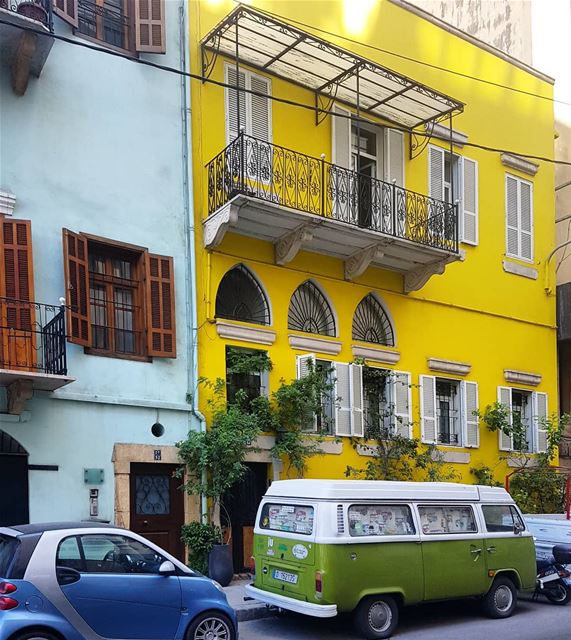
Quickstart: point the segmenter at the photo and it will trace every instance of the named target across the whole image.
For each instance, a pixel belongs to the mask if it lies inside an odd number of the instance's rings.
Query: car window
[[[348,508],[349,532],[351,536],[372,536],[407,535],[415,535],[415,530],[410,507],[406,505],[380,504],[352,505]]]
[[[80,571],[84,568],[81,556],[77,537],[73,536],[65,539],[61,541],[58,547],[56,558],[56,566],[71,568]]]
[[[8,577],[8,571],[16,553],[16,551],[19,545],[19,541],[16,538],[2,535],[0,535],[0,578],[4,577]]]
[[[107,534],[87,534],[79,537],[85,561],[85,572],[90,573],[157,573],[164,558],[149,547],[139,541],[126,536]]]
[[[263,506],[260,518],[260,528],[277,531],[297,533],[305,535],[309,535],[313,532],[314,508],[310,506],[283,504],[267,503]]]
[[[513,532],[515,522],[520,524],[522,528],[525,528],[522,520],[519,514],[513,506],[509,505],[483,505],[482,510],[488,532]]]
[[[454,534],[477,533],[477,527],[472,506],[454,506],[443,505],[441,506],[418,506],[420,517],[422,530],[424,534],[430,535],[437,534]]]

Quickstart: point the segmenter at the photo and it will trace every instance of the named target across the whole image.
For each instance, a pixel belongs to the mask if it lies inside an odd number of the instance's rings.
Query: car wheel
[[[546,597],[551,603],[559,605],[564,605],[568,604],[571,600],[571,589],[563,584],[559,583],[553,591],[549,591],[545,592]]]
[[[354,615],[355,626],[358,633],[368,640],[376,640],[390,638],[394,632],[398,624],[398,608],[394,599],[389,596],[370,596],[363,599],[356,608]]]
[[[224,614],[220,612],[205,612],[197,617],[192,623],[188,629],[186,636],[186,640],[234,640],[235,636],[233,625],[229,618]]]
[[[494,580],[492,586],[483,599],[483,608],[486,615],[491,618],[498,619],[510,617],[513,613],[517,604],[517,591],[513,582],[508,578],[500,576]]]
[[[22,633],[14,637],[13,640],[59,640],[59,637],[53,634],[42,630],[37,631],[31,631]]]

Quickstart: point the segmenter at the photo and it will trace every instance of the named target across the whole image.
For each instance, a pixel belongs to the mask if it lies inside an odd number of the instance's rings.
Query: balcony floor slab
[[[0,369],[0,387],[7,387],[13,383],[19,381],[31,381],[33,390],[49,391],[53,391],[74,382],[76,378],[62,375],[49,374],[40,372],[33,372],[10,369]]]

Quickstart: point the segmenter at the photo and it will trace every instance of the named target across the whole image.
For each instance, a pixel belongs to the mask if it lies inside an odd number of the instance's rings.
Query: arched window
[[[299,286],[292,296],[289,307],[288,318],[288,328],[305,332],[329,336],[335,336],[335,320],[330,305],[321,291],[314,283],[309,280]]]
[[[377,298],[374,294],[370,293],[362,299],[356,309],[353,320],[352,333],[353,339],[388,346],[394,346],[394,331],[390,320],[386,312]]]
[[[216,299],[216,317],[265,325],[270,325],[269,305],[265,294],[257,280],[245,265],[239,264],[226,273],[222,279],[218,288]]]

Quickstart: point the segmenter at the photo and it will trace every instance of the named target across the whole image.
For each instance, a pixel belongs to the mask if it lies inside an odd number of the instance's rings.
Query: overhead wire
[[[314,105],[306,104],[293,100],[238,86],[202,75],[186,71],[129,55],[115,50],[109,49],[81,40],[49,32],[41,31],[35,28],[17,25],[19,29],[47,37],[76,46],[114,57],[120,58],[129,62],[146,66],[220,87],[239,91],[316,113],[316,112],[334,117],[348,119],[354,122],[358,121],[363,123],[370,124],[369,120],[350,114],[344,114]],[[558,160],[530,153],[494,147],[466,141],[463,146],[475,148],[486,151],[495,153],[516,155],[522,158],[566,166],[571,166],[571,161]],[[391,124],[390,128],[417,136],[430,138],[434,136],[431,131],[419,131]],[[0,18],[0,24],[14,26],[13,23]]]

